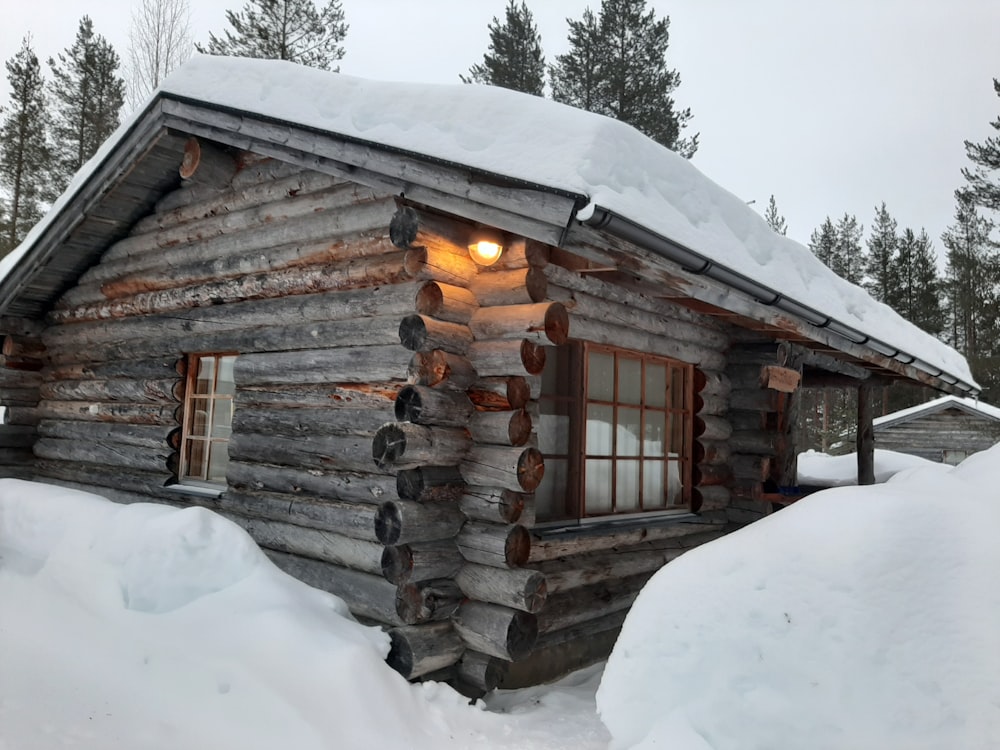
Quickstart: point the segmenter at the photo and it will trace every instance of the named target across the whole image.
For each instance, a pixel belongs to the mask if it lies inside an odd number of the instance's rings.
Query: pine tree
[[[462,82],[493,85],[539,96],[543,96],[544,84],[545,62],[541,46],[541,38],[532,15],[525,2],[517,5],[514,0],[508,0],[504,24],[495,16],[488,27],[490,34],[489,52],[484,54],[482,63],[471,66],[468,77],[460,76]]]
[[[896,220],[889,215],[885,202],[882,202],[881,206],[876,209],[875,218],[867,244],[868,250],[865,266],[868,281],[866,288],[874,298],[898,309],[898,297],[896,284],[898,241]]]
[[[48,113],[46,109],[45,86],[39,62],[30,44],[30,37],[25,37],[17,54],[6,62],[7,76],[10,89],[10,102],[0,126],[0,182],[9,194],[9,206],[3,225],[4,231],[0,243],[0,255],[4,255],[19,244],[29,230],[43,215],[43,190],[50,163],[51,154],[47,144]]]
[[[964,142],[967,155],[975,166],[973,170],[965,168],[961,171],[969,184],[962,191],[974,204],[995,211],[1000,211],[1000,137],[993,136],[980,143]],[[1000,131],[1000,117],[989,124],[995,130]],[[995,93],[1000,97],[1000,81],[993,79]]]
[[[861,243],[863,231],[863,226],[859,224],[854,216],[845,214],[837,224],[836,230],[837,234],[836,251],[837,266],[832,269],[849,282],[858,285],[862,284],[864,278],[865,258]]]
[[[770,197],[768,206],[765,213],[764,217],[771,229],[777,233],[784,236],[787,234],[787,224],[785,218],[778,214],[776,203],[773,193]]]
[[[809,247],[813,254],[827,266],[832,269],[838,264],[836,253],[837,233],[836,228],[830,218],[826,217],[822,225],[813,232],[810,238]]]
[[[124,81],[117,75],[120,63],[117,53],[103,36],[94,34],[92,20],[85,15],[80,23],[74,44],[58,55],[58,62],[51,58],[47,61],[53,73],[52,93],[55,104],[55,119],[52,132],[56,151],[53,179],[56,193],[61,192],[71,178],[118,126],[125,93]]]
[[[569,20],[569,53],[557,57],[550,69],[550,77],[554,98],[558,101],[610,116],[632,125],[659,143],[688,158],[697,151],[699,137],[681,138],[681,133],[692,117],[690,109],[676,110],[673,94],[680,83],[679,73],[667,67],[666,54],[669,44],[669,18],[656,19],[654,10],[646,11],[646,0],[602,0],[598,19],[587,8],[581,21]]]
[[[210,33],[208,47],[196,46],[199,52],[217,55],[285,60],[316,68],[339,71],[339,67],[332,67],[344,57],[345,51],[341,44],[348,30],[340,0],[331,0],[319,11],[313,0],[248,0],[240,13],[226,10],[226,18],[233,30],[224,30],[222,38]]]
[[[944,315],[941,303],[942,284],[938,270],[936,256],[930,237],[922,228],[916,238],[911,261],[914,284],[912,317],[907,316],[908,320],[932,335],[938,336],[944,328]]]

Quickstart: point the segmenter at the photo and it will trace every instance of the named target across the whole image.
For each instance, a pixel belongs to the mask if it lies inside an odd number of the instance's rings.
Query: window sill
[[[179,483],[164,485],[163,489],[169,492],[184,495],[212,498],[218,498],[224,493],[226,488],[222,486],[215,487],[183,484]]]
[[[536,537],[546,539],[599,535],[619,531],[645,527],[660,527],[684,523],[710,526],[717,525],[713,522],[704,520],[698,514],[687,511],[668,511],[661,513],[638,514],[617,518],[595,518],[572,522],[550,522],[531,528],[531,534]]]

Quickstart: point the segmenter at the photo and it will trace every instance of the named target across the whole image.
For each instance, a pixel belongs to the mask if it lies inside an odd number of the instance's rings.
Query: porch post
[[[875,483],[874,460],[873,406],[872,402],[873,385],[865,380],[858,387],[856,446],[858,471],[858,485],[870,485]]]

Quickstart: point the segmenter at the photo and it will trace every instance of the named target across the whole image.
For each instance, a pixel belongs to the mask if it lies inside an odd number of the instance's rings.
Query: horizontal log
[[[40,385],[42,381],[42,375],[37,371],[28,371],[11,369],[0,367],[0,389],[11,388],[32,388],[37,389]]]
[[[519,522],[525,509],[526,503],[525,494],[505,489],[475,486],[464,487],[464,491],[460,494],[459,507],[468,519],[497,524],[513,524]]]
[[[540,653],[547,649],[551,649],[570,643],[575,640],[585,639],[588,643],[592,643],[605,633],[619,631],[626,620],[629,610],[624,608],[605,615],[599,615],[593,619],[585,620],[565,628],[540,634],[536,643],[536,652]]]
[[[70,363],[45,367],[44,374],[46,380],[55,381],[128,379],[143,380],[158,380],[185,376],[187,371],[187,361],[185,357],[169,356],[146,360],[136,359],[117,360],[106,362]],[[62,328],[57,326],[49,330],[54,331]]]
[[[570,589],[558,594],[550,595],[543,610],[536,616],[539,636],[566,629],[585,622],[592,622],[609,613],[628,609],[634,602],[642,588],[652,575],[652,570],[628,577]]]
[[[732,435],[732,427],[728,421],[724,418],[703,414],[699,414],[694,419],[694,435],[702,440],[711,441],[725,441]]]
[[[768,456],[742,455],[732,456],[730,465],[733,477],[740,479],[750,479],[761,483],[770,476],[773,470],[773,458]]]
[[[411,582],[398,587],[396,595],[396,613],[407,624],[416,624],[426,622],[448,620],[456,613],[462,601],[462,594],[456,583],[449,579],[438,579],[434,580]]]
[[[411,384],[464,391],[480,377],[469,361],[464,356],[437,349],[427,352],[414,352],[408,366],[407,379]]]
[[[288,436],[313,435],[354,435],[371,437],[374,433],[392,414],[386,409],[354,408],[277,408],[243,407],[239,405],[234,411],[232,425],[234,431]]]
[[[293,496],[303,495],[354,503],[378,504],[392,497],[396,479],[387,475],[338,471],[327,472],[296,466],[280,466],[254,462],[246,462],[231,458],[227,468],[227,483],[232,488],[281,493]]]
[[[340,411],[363,410],[383,413],[385,417],[382,422],[388,421],[392,414],[394,401],[398,390],[398,384],[383,385],[363,383],[356,384],[304,383],[299,385],[255,386],[240,386],[235,396],[235,409],[320,409]]]
[[[474,410],[474,406],[466,394],[459,391],[434,389],[428,386],[418,385],[407,385],[401,389],[396,399],[394,411],[396,420],[425,425],[464,426],[468,424]]]
[[[44,359],[46,355],[46,347],[41,338],[6,334],[3,338],[0,348],[4,357],[13,358]]]
[[[732,388],[731,382],[728,376],[723,371],[712,371],[701,369],[695,383],[699,380],[701,381],[701,387],[696,389],[702,396],[716,396],[722,398],[728,398]]]
[[[2,356],[0,359],[0,367],[11,370],[34,371],[40,371],[46,364],[44,360],[36,357]]]
[[[33,446],[34,454],[40,458],[96,464],[124,468],[132,468],[142,471],[158,472],[166,468],[168,459],[173,452],[165,443],[159,451],[143,446],[138,446],[109,441],[97,443],[46,437],[40,437]]]
[[[419,502],[456,502],[465,490],[465,483],[457,466],[429,466],[425,465],[411,469],[403,469],[396,474],[396,492],[401,499]]]
[[[735,387],[730,394],[730,407],[735,410],[759,411],[764,412],[777,412],[785,397],[779,392],[767,389],[750,389]]]
[[[462,684],[473,690],[484,694],[493,690],[501,684],[507,674],[510,662],[504,659],[468,649],[464,653],[457,666],[457,680]]]
[[[371,442],[371,458],[379,468],[392,467],[398,469],[415,468],[421,465],[453,465],[460,462],[472,443],[466,429],[451,427],[430,427],[403,422],[383,425],[376,433]]]
[[[543,608],[547,595],[546,577],[537,571],[522,569],[507,569],[466,563],[457,573],[455,580],[469,599],[497,604],[528,612],[536,613]]]
[[[519,410],[525,407],[532,398],[531,387],[527,378],[516,376],[508,377],[487,377],[476,380],[467,390],[468,397],[477,408],[484,410],[493,410],[506,411]]]
[[[40,388],[36,386],[24,387],[25,388],[6,386],[0,386],[0,403],[9,406],[34,406],[38,404],[40,397]]]
[[[480,306],[505,306],[538,303],[546,299],[548,283],[547,277],[541,269],[528,267],[514,270],[501,269],[482,272],[470,281],[469,288]]]
[[[613,346],[670,358],[711,370],[721,370],[725,365],[726,352],[722,349],[714,349],[699,342],[686,342],[671,338],[669,329],[664,329],[661,334],[652,333],[602,320],[596,320],[573,315],[571,319],[573,338],[609,346]]]
[[[499,525],[469,521],[461,528],[456,540],[457,545],[464,558],[470,562],[495,567],[510,568],[523,566],[528,560],[531,550],[531,538],[526,528],[519,525]]]
[[[136,424],[176,426],[180,424],[181,407],[175,403],[169,404],[127,403],[123,402],[105,403],[86,401],[41,401],[37,408],[37,418],[59,420],[63,419]]]
[[[47,400],[78,401],[135,402],[176,403],[183,400],[184,380],[174,376],[174,378],[150,380],[127,380],[123,379],[105,380],[87,380],[49,381],[42,384],[39,390],[40,397]]]
[[[484,340],[493,339],[526,339],[536,343],[561,345],[569,339],[570,322],[565,308],[558,302],[542,302],[538,303],[485,308],[481,307],[471,318],[469,327],[476,339]]]
[[[697,486],[703,487],[728,484],[734,477],[730,466],[723,464],[701,464],[693,468],[692,473],[692,482]]]
[[[711,486],[702,486],[694,489],[698,492],[700,499],[700,503],[699,512],[707,512],[726,509],[730,506],[731,493],[728,487],[720,485],[713,485]]]
[[[8,467],[27,468],[31,467],[35,460],[35,455],[30,448],[6,447],[0,447],[0,466]],[[35,479],[30,471],[23,475],[16,471],[13,472],[5,468],[0,474],[0,476],[14,478]]]
[[[613,551],[584,554],[538,564],[538,570],[544,575],[550,595],[554,596],[571,590],[602,583],[613,586],[615,581],[629,578],[636,575],[655,572],[685,551],[676,540],[660,540],[659,542],[642,544],[637,547],[617,549]]]
[[[439,349],[456,354],[464,354],[472,341],[472,334],[467,325],[440,321],[425,315],[414,314],[406,317],[398,323],[398,335],[400,343],[407,349],[413,351],[431,351]]]
[[[401,205],[397,204],[397,209],[390,222],[390,236],[396,246],[404,249],[411,248],[432,248],[468,259],[468,247],[472,226],[467,223],[458,221],[452,218],[416,207],[407,205]]]
[[[535,615],[522,611],[493,604],[472,601],[468,601],[461,606],[454,619],[454,627],[466,644],[473,650],[509,661],[516,661],[528,656],[535,644],[538,633],[537,619]]]
[[[415,298],[415,309],[417,313],[445,321],[459,324],[467,325],[472,315],[478,307],[478,302],[474,294],[467,289],[442,282],[429,281],[422,284]]]
[[[40,337],[45,327],[44,323],[41,321],[20,317],[8,315],[0,315],[0,334],[8,334],[17,336],[32,337],[36,338]]]
[[[722,442],[699,439],[694,441],[692,455],[695,463],[704,464],[727,464],[731,459],[731,452],[729,442]]]
[[[229,511],[221,511],[225,516],[245,529],[258,545],[265,548],[303,556],[330,563],[337,566],[369,574],[380,574],[381,544],[354,538],[328,531],[303,527],[287,523],[257,518],[251,518]]]
[[[544,368],[546,359],[546,348],[542,345],[526,339],[518,340],[500,340],[476,341],[471,344],[467,353],[469,359],[481,377],[519,375],[540,375]]]
[[[474,445],[468,451],[460,467],[461,472],[467,483],[471,485],[496,487],[521,492],[533,492],[539,485],[544,475],[544,461],[540,452],[532,447],[507,447]]]
[[[2,417],[4,425],[29,426],[33,426],[38,424],[41,418],[38,407],[6,406],[3,410]]]
[[[270,558],[280,569],[311,586],[331,593],[343,600],[354,615],[372,621],[397,626],[405,624],[396,612],[396,601],[397,587],[389,583],[380,575],[374,575],[315,560],[271,550],[265,550]]]
[[[234,377],[240,387],[266,385],[293,385],[307,383],[336,383],[383,384],[405,380],[412,353],[396,344],[388,346],[368,346],[334,349],[309,349],[290,352],[240,353],[234,364]]]
[[[500,258],[491,268],[498,269],[543,268],[549,263],[550,253],[550,247],[540,242],[522,237],[513,237],[508,242]]]
[[[773,433],[761,432],[734,431],[730,439],[730,444],[734,454],[751,454],[769,456],[777,455],[780,440],[780,436]]]
[[[413,679],[450,666],[456,663],[465,651],[465,644],[454,629],[450,621],[398,627],[389,630],[391,645],[385,661],[406,679]]]
[[[326,471],[345,471],[367,473],[374,473],[376,468],[371,461],[371,438],[364,436],[317,435],[313,434],[291,437],[262,433],[249,433],[241,432],[232,434],[229,444],[229,458],[249,463],[265,463]]]
[[[44,419],[39,422],[38,433],[45,437],[58,438],[93,443],[103,443],[108,441],[125,444],[154,451],[171,451],[179,449],[180,435],[180,427],[176,425],[140,425],[123,423]]]
[[[481,444],[487,444],[517,446],[525,446],[529,441],[533,427],[532,420],[526,409],[520,409],[513,411],[478,411],[472,414],[468,421],[468,428],[474,442]]]
[[[374,532],[377,539],[386,546],[435,541],[452,538],[457,534],[465,519],[460,510],[451,503],[422,503],[404,500],[390,500],[381,504],[374,516]]]
[[[38,436],[38,431],[36,427],[32,426],[17,426],[5,425],[0,427],[0,448],[21,448],[29,450],[34,443]]]
[[[34,465],[35,475],[33,479],[43,481],[47,479],[59,480],[63,482],[77,482],[83,479],[92,487],[91,492],[104,495],[104,488],[116,488],[137,494],[146,495],[149,501],[160,501],[171,496],[163,489],[166,484],[176,478],[164,467],[152,472],[141,471],[133,468],[114,467],[60,460],[38,459]]]
[[[212,506],[248,517],[279,521],[315,530],[332,532],[339,535],[370,542],[378,542],[375,529],[378,506],[370,503],[360,503],[341,501],[310,494],[292,494],[228,487],[225,493],[214,501]]]
[[[476,264],[466,255],[462,255],[437,248],[419,247],[407,250],[404,261],[404,268],[410,277],[423,280],[436,281],[466,288],[478,270]]]
[[[448,540],[388,546],[384,548],[381,559],[382,575],[389,581],[398,585],[413,582],[453,577],[464,561],[453,540]]]
[[[683,537],[721,528],[725,521],[708,518],[699,518],[695,520],[668,523],[656,522],[625,528],[611,528],[600,533],[590,530],[584,534],[543,535],[536,532],[532,536],[528,564],[532,565],[544,561],[581,554],[605,551],[625,546],[633,546],[645,542],[655,542],[666,539]]]

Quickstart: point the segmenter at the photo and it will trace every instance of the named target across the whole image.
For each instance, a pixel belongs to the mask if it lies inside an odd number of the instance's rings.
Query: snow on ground
[[[857,453],[852,453],[835,456],[812,450],[798,454],[797,461],[797,480],[799,485],[826,487],[835,487],[857,485]],[[875,483],[884,483],[896,474],[906,469],[915,468],[948,468],[941,464],[917,456],[875,448],[874,457]]]
[[[906,470],[884,485],[831,489],[811,496],[718,542],[692,550],[660,570],[641,592],[608,663],[597,697],[600,714],[613,736],[612,748],[665,748],[691,750],[768,750],[985,749],[1000,747],[1000,588],[995,581],[1000,565],[1000,496],[1000,446],[970,458],[957,468],[937,467]]]
[[[339,599],[305,586],[278,571],[238,527],[204,509],[113,504],[93,495],[14,480],[0,480],[0,750],[267,748],[464,748],[537,750],[664,747],[673,750],[923,749],[1000,747],[1000,593],[994,579],[1000,566],[999,446],[954,468],[939,466],[904,470],[884,485],[839,488],[817,493],[739,532],[691,551],[662,569],[640,595],[604,673],[599,666],[572,675],[556,685],[494,694],[474,707],[442,684],[409,685],[384,664],[386,637],[351,620]]]

